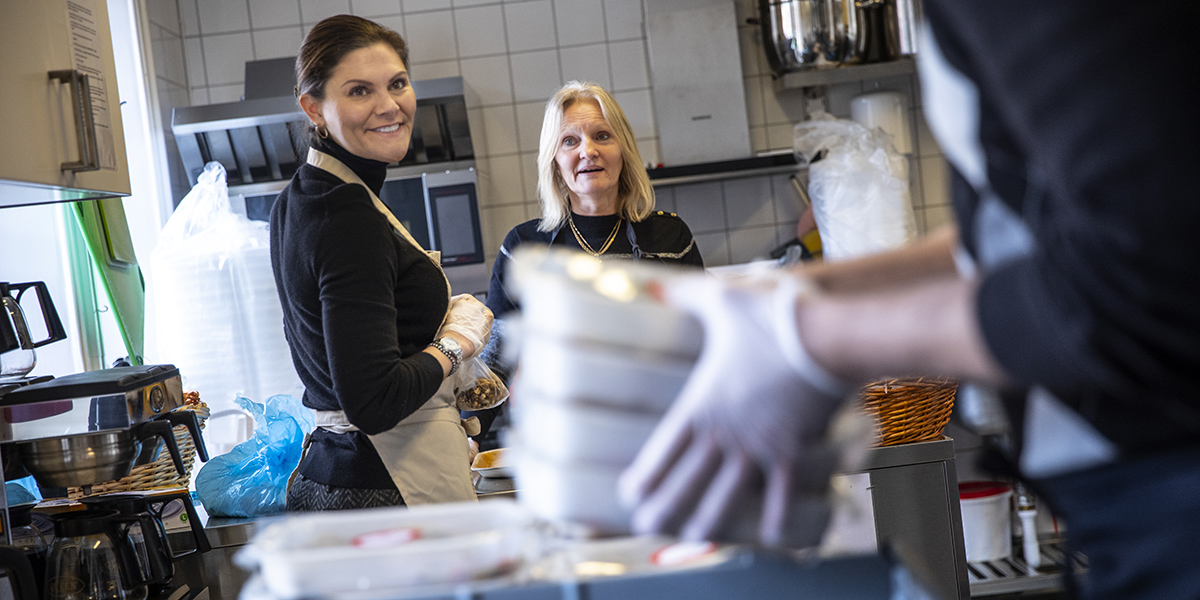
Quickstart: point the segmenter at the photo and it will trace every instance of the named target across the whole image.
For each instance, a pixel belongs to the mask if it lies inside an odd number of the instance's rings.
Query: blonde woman
[[[607,91],[594,83],[571,81],[558,90],[548,101],[543,122],[538,159],[538,190],[543,216],[518,225],[506,235],[493,268],[487,304],[497,317],[518,308],[506,289],[506,273],[513,251],[524,243],[567,247],[606,259],[617,258],[663,262],[703,267],[702,257],[686,224],[674,213],[655,210],[654,193],[629,124],[621,108]],[[483,356],[496,368],[502,332],[497,330]],[[490,415],[480,415],[486,430]]]
[[[538,190],[543,216],[516,226],[506,236],[494,266],[487,302],[497,316],[517,308],[505,289],[505,270],[515,248],[528,243],[567,247],[605,258],[622,258],[704,266],[689,228],[673,213],[654,210],[654,193],[627,119],[613,97],[597,84],[573,81],[560,88],[547,103],[541,134],[538,162]]]

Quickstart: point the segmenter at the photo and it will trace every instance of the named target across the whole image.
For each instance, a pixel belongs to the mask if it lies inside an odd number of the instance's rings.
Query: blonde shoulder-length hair
[[[608,92],[598,85],[588,82],[570,81],[558,90],[547,102],[541,133],[538,160],[538,191],[543,215],[538,229],[545,232],[554,231],[566,224],[570,208],[569,190],[555,161],[565,112],[575,102],[589,100],[597,101],[605,119],[615,135],[622,151],[622,168],[618,182],[617,213],[633,222],[639,222],[651,215],[655,205],[654,192],[644,166],[631,128],[621,108]]]

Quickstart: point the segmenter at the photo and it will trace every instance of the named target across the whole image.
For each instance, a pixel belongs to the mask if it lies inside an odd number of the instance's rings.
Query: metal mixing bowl
[[[80,487],[122,478],[130,473],[141,444],[129,430],[114,430],[15,443],[16,448],[25,467],[41,485],[49,487]]]

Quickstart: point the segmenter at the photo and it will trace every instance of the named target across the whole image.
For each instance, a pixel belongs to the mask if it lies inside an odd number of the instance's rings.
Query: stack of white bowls
[[[630,464],[686,381],[701,347],[702,334],[699,322],[652,299],[645,290],[647,282],[679,276],[685,272],[626,261],[602,261],[582,253],[533,248],[519,250],[513,261],[513,280],[522,308],[519,341],[519,372],[513,384],[510,403],[514,424],[506,441],[517,481],[519,501],[538,516],[553,521],[584,526],[592,534],[623,534],[629,531],[630,513],[617,502],[616,491],[618,476]]]

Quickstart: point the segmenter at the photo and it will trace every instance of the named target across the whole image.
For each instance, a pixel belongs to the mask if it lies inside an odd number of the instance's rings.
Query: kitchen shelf
[[[676,185],[768,175],[791,173],[807,168],[807,164],[799,164],[791,151],[782,152],[741,159],[655,168],[647,171],[653,187]]]
[[[916,64],[913,58],[907,57],[891,61],[876,63],[812,69],[786,72],[777,78],[775,83],[777,91],[825,86],[892,76],[916,73]]]

